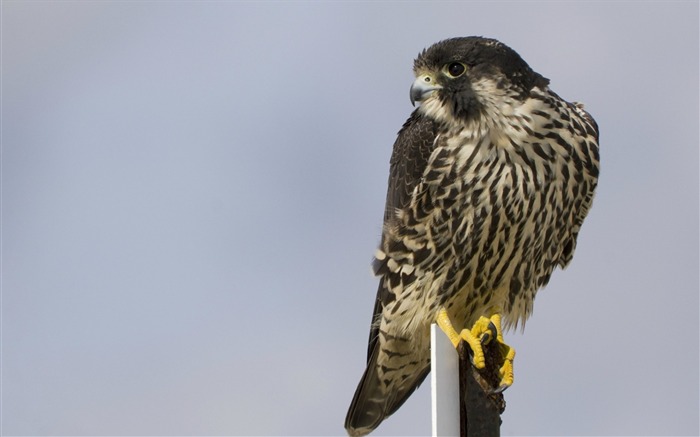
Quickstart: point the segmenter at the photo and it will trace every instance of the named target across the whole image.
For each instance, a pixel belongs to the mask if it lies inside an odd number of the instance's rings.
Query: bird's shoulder
[[[422,114],[419,110],[415,110],[403,125],[399,132],[393,147],[392,155],[390,161],[390,167],[385,219],[393,210],[406,208],[410,203],[413,190],[420,181],[427,166],[431,154],[434,148],[439,129],[438,123]]]

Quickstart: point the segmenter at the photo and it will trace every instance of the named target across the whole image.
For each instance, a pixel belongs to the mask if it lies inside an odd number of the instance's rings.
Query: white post
[[[459,357],[457,351],[447,337],[436,324],[431,324],[431,384],[432,406],[432,436],[453,436],[458,437],[460,433],[460,410],[459,387]]]

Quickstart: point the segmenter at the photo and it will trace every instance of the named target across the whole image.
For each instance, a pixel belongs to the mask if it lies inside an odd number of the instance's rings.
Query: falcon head
[[[479,37],[462,37],[444,40],[433,45],[419,54],[414,63],[414,71],[416,78],[411,87],[410,93],[411,103],[420,102],[422,113],[438,121],[465,123],[485,116],[496,115],[526,99],[533,87],[545,88],[549,81],[531,69],[527,63],[512,49],[496,40]]]

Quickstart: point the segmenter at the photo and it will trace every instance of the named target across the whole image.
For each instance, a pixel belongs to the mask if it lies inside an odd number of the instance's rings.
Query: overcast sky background
[[[492,36],[510,45],[566,99],[583,101],[600,125],[602,171],[598,192],[570,269],[557,272],[539,297],[524,333],[507,333],[507,341],[516,348],[515,383],[507,392],[502,435],[699,435],[699,407],[698,2],[534,2],[424,3],[3,1],[2,6],[2,431],[3,435],[338,435],[362,370],[376,284],[368,266],[380,235],[389,159],[396,133],[412,109],[409,100],[413,58],[425,47],[446,37],[476,35]],[[382,424],[375,435],[424,435],[430,432],[429,383],[424,384],[398,412]]]

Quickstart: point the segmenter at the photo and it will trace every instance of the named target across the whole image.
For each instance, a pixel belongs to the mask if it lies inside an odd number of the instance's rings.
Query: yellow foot
[[[512,385],[514,381],[513,366],[513,362],[515,355],[515,349],[505,343],[502,333],[500,314],[495,314],[491,316],[490,321],[495,329],[496,333],[496,338],[503,362],[499,369],[499,375],[501,376],[501,380],[498,391],[504,390]]]
[[[437,317],[437,324],[448,337],[456,349],[462,340],[468,343],[473,353],[473,357],[472,359],[474,366],[478,369],[483,369],[485,366],[485,359],[483,350],[479,338],[474,336],[470,330],[464,329],[459,333],[457,333],[453,326],[448,314],[444,308],[441,308]]]
[[[458,334],[454,328],[445,309],[441,308],[437,316],[437,324],[449,338],[455,348],[459,345],[460,341],[464,340],[469,346],[473,353],[472,361],[475,368],[482,370],[486,365],[483,346],[488,344],[495,336],[498,346],[502,362],[499,368],[499,373],[501,380],[497,391],[502,391],[512,385],[514,379],[513,372],[513,360],[515,356],[515,350],[504,342],[502,334],[500,315],[495,313],[491,318],[480,317],[470,330],[465,328]]]

